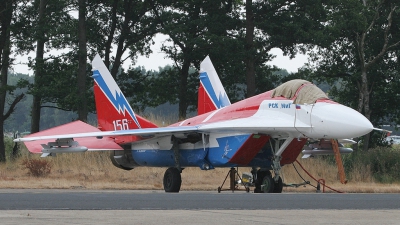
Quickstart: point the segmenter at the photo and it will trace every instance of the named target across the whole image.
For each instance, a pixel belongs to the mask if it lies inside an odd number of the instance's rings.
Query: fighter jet
[[[167,167],[162,183],[166,192],[179,192],[182,180],[181,173],[188,167],[197,167],[203,170],[211,170],[215,168],[252,167],[255,185],[255,192],[278,193],[282,192],[283,185],[280,173],[282,167],[295,161],[303,149],[306,142],[322,140],[352,138],[362,136],[372,131],[373,127],[369,120],[357,111],[333,101],[315,85],[305,80],[291,80],[269,91],[241,101],[231,104],[211,62],[208,57],[201,65],[198,115],[165,127],[159,127],[135,113],[101,59],[98,54],[92,61],[94,84],[94,91],[98,122],[98,128],[80,121],[73,122],[16,139],[17,142],[25,142],[29,151],[47,156],[59,153],[80,152],[97,150],[110,151],[113,164],[119,168],[129,170],[142,166],[151,167]]]

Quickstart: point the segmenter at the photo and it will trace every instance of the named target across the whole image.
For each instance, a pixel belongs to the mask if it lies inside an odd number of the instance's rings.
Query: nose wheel
[[[270,171],[268,170],[258,170],[257,173],[257,178],[255,182],[255,186],[254,193],[282,193],[283,187],[283,183],[281,178],[280,176],[276,182],[274,179]]]

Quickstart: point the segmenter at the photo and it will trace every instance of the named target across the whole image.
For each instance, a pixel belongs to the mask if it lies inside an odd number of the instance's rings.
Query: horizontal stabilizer
[[[122,147],[115,143],[113,139],[105,137],[106,138],[99,139],[95,137],[78,137],[74,135],[71,137],[64,137],[70,134],[85,132],[98,132],[102,132],[97,128],[92,126],[81,121],[76,121],[46,130],[35,133],[13,141],[20,141],[25,139],[32,140],[24,143],[29,151],[33,153],[43,153],[43,148],[42,144],[53,146],[62,146],[66,147],[79,146],[86,146],[88,151],[109,150],[122,150]],[[48,136],[57,136],[59,137],[42,138]]]

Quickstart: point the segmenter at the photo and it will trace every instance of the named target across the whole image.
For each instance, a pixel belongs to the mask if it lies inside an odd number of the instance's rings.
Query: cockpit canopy
[[[319,99],[329,99],[327,95],[320,89],[309,81],[299,79],[295,79],[282,84],[273,90],[271,97],[276,97],[280,96],[284,97],[288,99],[293,99],[293,104],[311,104],[315,103]]]

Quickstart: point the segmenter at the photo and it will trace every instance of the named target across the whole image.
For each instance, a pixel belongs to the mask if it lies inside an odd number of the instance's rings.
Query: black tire
[[[167,169],[164,175],[163,182],[163,184],[165,192],[176,192],[176,193],[180,191],[181,184],[182,180],[181,179],[181,175],[180,171],[176,168],[175,168],[172,167]]]
[[[255,186],[254,193],[262,193],[261,188],[262,182],[263,184],[264,177],[269,176],[267,175],[271,176],[271,175],[270,171],[266,170],[258,170],[257,173],[257,178],[255,182]]]
[[[275,182],[274,187],[273,193],[282,193],[283,187],[283,182],[281,178],[280,176],[277,182]]]
[[[261,192],[264,193],[273,193],[275,184],[275,182],[270,173],[269,175],[265,176],[262,183],[261,188]]]

